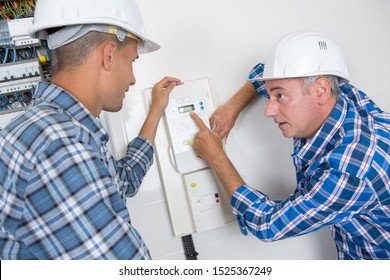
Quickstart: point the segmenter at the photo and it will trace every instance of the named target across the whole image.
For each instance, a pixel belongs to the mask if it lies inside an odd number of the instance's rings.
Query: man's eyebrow
[[[271,87],[269,91],[271,92],[275,90],[282,90],[286,89],[280,86],[274,86],[276,87]]]

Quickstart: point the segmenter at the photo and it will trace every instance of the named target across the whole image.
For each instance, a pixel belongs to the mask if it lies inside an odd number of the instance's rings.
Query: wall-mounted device
[[[51,77],[51,68],[49,50],[47,49],[45,41],[35,38],[29,36],[28,31],[33,24],[33,17],[35,9],[35,1],[2,1],[2,16],[0,20],[0,52],[1,56],[0,75],[0,129],[7,123],[13,120],[14,113],[26,110],[32,102],[34,90],[40,81],[44,80],[48,81]],[[5,115],[12,114],[9,116]]]
[[[205,161],[197,157],[193,149],[194,136],[199,130],[199,129],[194,121],[190,116],[190,112],[195,112],[203,121],[209,127],[209,116],[210,102],[207,88],[195,86],[191,83],[180,86],[177,86],[172,92],[170,96],[170,100],[165,111],[165,119],[172,149],[170,152],[172,153],[174,165],[181,174],[192,172],[199,170],[208,166]]]
[[[189,201],[192,211],[192,217],[197,232],[202,232],[225,225],[224,215],[222,207],[221,196],[217,187],[217,183],[213,173],[209,168],[196,172],[184,175],[185,184]]]
[[[174,88],[170,95],[170,99],[165,112],[164,121],[160,123],[155,142],[155,149],[161,178],[169,210],[171,221],[175,236],[184,236],[196,232],[202,232],[220,227],[229,222],[234,220],[228,198],[221,184],[205,160],[198,158],[193,148],[194,138],[199,129],[189,113],[195,111],[209,128],[209,118],[214,110],[208,78],[187,82]],[[146,103],[150,105],[152,89],[147,89],[145,93]]]
[[[28,29],[32,26],[33,22],[33,17],[28,17],[24,18],[20,18],[11,20],[0,20],[0,47],[11,47],[22,48],[28,46],[39,46],[41,43],[39,39],[33,38],[28,35]]]

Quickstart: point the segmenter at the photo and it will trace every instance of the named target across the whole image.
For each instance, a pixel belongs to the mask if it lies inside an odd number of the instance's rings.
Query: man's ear
[[[114,58],[116,54],[117,46],[114,42],[110,41],[107,41],[102,47],[103,61],[103,67],[108,71],[110,71],[112,68],[114,62]]]
[[[331,90],[332,88],[331,83],[329,80],[329,79],[323,77],[319,77],[315,82],[313,85],[317,100],[318,100],[319,105],[323,105],[327,104],[332,97],[332,93]]]

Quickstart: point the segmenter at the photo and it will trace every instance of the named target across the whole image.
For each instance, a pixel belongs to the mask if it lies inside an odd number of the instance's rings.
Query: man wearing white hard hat
[[[210,131],[195,113],[191,115],[201,129],[195,140],[194,147],[198,155],[206,160],[219,177],[231,199],[231,204],[242,232],[246,235],[248,230],[261,240],[269,242],[302,235],[327,227],[330,229],[335,242],[339,259],[390,259],[390,114],[383,111],[365,94],[350,84],[347,68],[340,48],[326,35],[313,32],[292,33],[281,39],[274,47],[266,58],[265,64],[258,64],[251,72],[248,81],[231,99],[216,111],[209,121],[215,132]],[[294,152],[292,156],[296,171],[296,190],[283,201],[274,201],[261,191],[246,185],[222,149],[221,140],[227,136],[241,110],[259,94],[269,99],[264,116],[273,118],[284,136],[293,139]]]
[[[136,229],[132,226],[126,204],[126,197],[136,194],[145,175],[153,162],[153,150],[152,146],[158,123],[167,105],[170,91],[182,81],[167,76],[154,86],[151,108],[138,136],[128,144],[126,155],[116,162],[106,147],[109,136],[97,119],[102,110],[113,112],[121,110],[126,90],[136,82],[131,65],[139,54],[155,51],[160,47],[146,36],[140,12],[134,0],[112,0],[108,2],[101,0],[38,0],[34,17],[34,23],[29,32],[32,37],[46,40],[51,51],[52,67],[52,78],[50,83],[41,82],[35,91],[33,105],[1,132],[0,141],[1,228],[0,235],[0,259],[151,259],[149,251]]]

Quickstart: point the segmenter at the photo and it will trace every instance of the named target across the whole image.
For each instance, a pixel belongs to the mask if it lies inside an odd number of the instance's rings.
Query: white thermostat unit
[[[195,112],[209,128],[209,118],[215,109],[212,98],[209,81],[208,79],[186,81],[183,85],[176,86],[170,94],[168,104],[162,121],[157,132],[154,145],[161,179],[163,186],[174,234],[176,236],[184,236],[196,232],[203,232],[215,229],[235,220],[230,207],[230,201],[225,192],[222,185],[205,160],[198,158],[193,148],[194,138],[200,129],[189,114]],[[145,91],[146,104],[150,107],[152,96],[152,88]]]
[[[204,84],[204,80],[200,80],[178,86],[171,92],[169,102],[165,112],[165,120],[169,131],[169,135],[172,151],[171,151],[176,169],[182,174],[193,172],[208,167],[207,162],[197,157],[193,149],[194,138],[199,129],[197,125],[191,117],[189,112],[195,112],[209,128],[210,102],[208,84]]]

